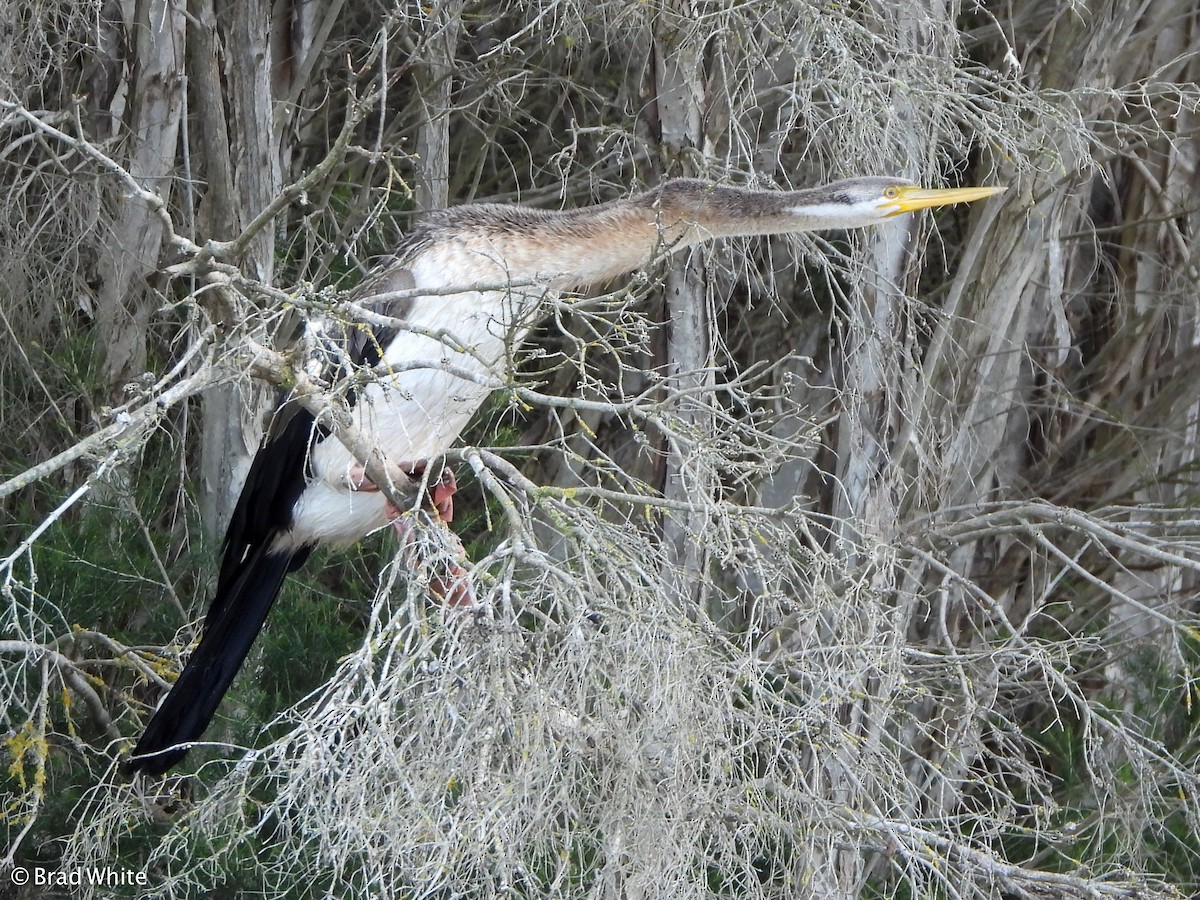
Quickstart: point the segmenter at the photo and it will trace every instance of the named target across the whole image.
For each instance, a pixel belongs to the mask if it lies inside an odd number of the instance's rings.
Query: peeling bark
[[[128,157],[127,169],[140,185],[164,197],[169,196],[175,166],[183,99],[184,15],[170,0],[139,0],[127,33],[133,37],[132,62],[134,73],[126,119],[125,143]],[[160,221],[139,201],[120,199],[109,237],[98,262],[99,285],[96,315],[98,334],[104,355],[104,375],[116,396],[124,384],[145,371],[147,360],[146,333],[151,315],[159,303],[148,280],[158,270],[163,232]]]
[[[425,44],[425,54],[416,71],[423,114],[418,132],[417,151],[419,166],[415,189],[415,206],[420,212],[445,208],[449,203],[451,101],[458,36],[461,28],[462,0],[439,0],[432,8],[425,24],[432,33]]]

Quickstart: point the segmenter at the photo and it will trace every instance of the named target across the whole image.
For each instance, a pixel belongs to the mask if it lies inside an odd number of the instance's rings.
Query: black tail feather
[[[126,774],[143,771],[153,774],[161,774],[182,760],[187,752],[186,744],[199,740],[246,657],[281,587],[286,574],[302,562],[308,550],[272,553],[260,545],[243,561],[239,571],[226,591],[219,591],[205,622],[202,638],[172,689],[156,711],[140,740],[122,767]]]
[[[202,638],[172,690],[160,705],[123,769],[127,774],[140,770],[159,775],[182,760],[188,750],[178,746],[199,740],[241,666],[263,624],[288,572],[298,569],[310,553],[310,546],[275,553],[268,550],[291,528],[294,509],[307,484],[311,445],[330,434],[327,428],[317,425],[312,414],[297,404],[285,403],[277,410],[266,438],[253,460],[227,529],[217,587],[205,621]]]

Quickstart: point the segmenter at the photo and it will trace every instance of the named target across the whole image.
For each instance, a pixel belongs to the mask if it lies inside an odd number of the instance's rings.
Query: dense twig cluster
[[[0,99],[0,307],[6,547],[0,560],[0,684],[9,780],[7,865],[58,839],[69,867],[136,859],[164,897],[201,894],[225,878],[270,894],[423,897],[1173,897],[1196,875],[1200,807],[1193,718],[1200,532],[1196,506],[1196,216],[1187,186],[1196,169],[1197,60],[1175,36],[1197,26],[1185,3],[1165,2],[1153,16],[1048,3],[899,14],[888,4],[547,3],[404,6],[380,23],[368,4],[321,7],[318,28],[299,20],[273,126],[282,182],[222,231],[200,198],[219,183],[211,144],[184,135],[177,183],[141,178],[120,90],[99,110],[26,59]],[[191,796],[175,782],[123,784],[107,773],[194,633],[174,572],[192,550],[188,469],[213,433],[194,424],[199,403],[256,378],[298,397],[366,458],[371,439],[348,428],[347,395],[380,371],[341,367],[335,336],[362,323],[393,326],[339,288],[394,237],[415,183],[438,179],[403,148],[447,146],[450,197],[579,203],[618,195],[669,170],[753,183],[803,183],[881,168],[932,181],[960,170],[1011,184],[1007,205],[945,222],[933,243],[904,228],[865,238],[737,244],[647,270],[602,296],[545,298],[543,327],[494,379],[495,406],[454,457],[483,513],[470,534],[477,610],[440,609],[427,588],[454,545],[427,520],[378,577],[361,637],[326,682],[240,748],[218,729]],[[76,555],[73,566],[108,569],[114,594],[141,580],[176,610],[177,644],[115,638],[146,610],[99,629],[91,599],[65,595],[50,539],[115,510],[153,559],[136,579],[129,558]],[[123,297],[147,373],[106,384],[99,312],[111,224],[132,204],[161,228],[161,251]],[[42,833],[46,806],[87,779],[70,834]],[[691,346],[662,319],[681,296],[697,314]],[[704,67],[698,84],[659,59],[669,50]],[[130,489],[162,476],[161,511]],[[264,240],[275,247],[275,275],[254,254]],[[454,72],[450,91],[429,84],[435,72]],[[257,437],[257,416],[230,425]],[[344,115],[326,97],[351,96]]]

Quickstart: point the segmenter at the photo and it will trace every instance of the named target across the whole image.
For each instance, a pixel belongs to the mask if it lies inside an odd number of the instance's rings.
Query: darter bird
[[[366,280],[352,297],[360,304],[403,325],[368,328],[361,323],[349,329],[344,354],[355,366],[373,368],[379,374],[354,393],[351,420],[425,496],[435,515],[448,522],[453,512],[454,476],[440,461],[502,376],[512,350],[535,325],[548,293],[591,287],[648,264],[661,255],[717,238],[867,227],[913,210],[986,199],[1004,188],[925,189],[898,177],[858,177],[800,191],[761,191],[678,178],[630,198],[573,210],[551,211],[497,204],[464,205],[429,214],[401,241],[389,263]],[[316,545],[346,547],[392,522],[403,536],[409,527],[394,504],[365,476],[365,460],[357,459],[334,433],[294,400],[281,405],[253,462],[228,527],[216,591],[205,619],[201,640],[125,764],[126,772],[162,773],[183,759],[191,743],[199,741],[260,630],[287,573],[298,568]],[[430,586],[450,604],[473,602],[467,573],[458,567]]]

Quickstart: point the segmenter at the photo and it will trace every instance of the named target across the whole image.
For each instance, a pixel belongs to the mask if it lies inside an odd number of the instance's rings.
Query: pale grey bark
[[[666,499],[689,507],[686,513],[666,513],[663,518],[663,542],[668,565],[674,567],[682,595],[694,603],[705,603],[707,558],[700,537],[708,524],[708,505],[714,487],[711,466],[704,454],[692,452],[702,436],[711,432],[715,423],[707,407],[713,382],[711,320],[703,251],[676,254],[669,261],[664,281],[666,389],[679,397],[672,415],[687,443],[666,448],[662,490]],[[655,28],[654,61],[655,106],[659,127],[663,168],[672,175],[697,176],[700,162],[712,153],[702,129],[705,110],[703,34],[693,27],[699,9],[691,0],[678,0],[667,5]]]
[[[428,13],[424,27],[430,32],[423,43],[423,55],[418,67],[417,77],[423,115],[418,129],[417,152],[419,167],[414,190],[414,200],[417,211],[427,211],[445,208],[449,204],[451,97],[454,83],[455,65],[463,4],[462,0],[437,0]]]
[[[129,101],[122,135],[130,174],[142,187],[165,196],[169,193],[178,148],[180,119],[183,110],[184,16],[176,4],[162,0],[138,0],[124,31],[132,40],[130,62],[136,75],[129,87]],[[146,370],[146,330],[158,300],[148,280],[158,269],[163,234],[160,220],[140,202],[126,200],[118,202],[108,241],[98,261],[99,286],[96,310],[97,324],[105,354],[105,377],[115,392]]]
[[[197,0],[196,61],[198,74],[197,106],[201,144],[211,179],[202,200],[200,225],[203,237],[230,241],[257,216],[282,189],[280,125],[275,116],[274,88],[281,52],[302,54],[305,48],[272,41],[274,15],[270,1],[220,2]],[[214,386],[205,399],[201,419],[202,434],[200,471],[202,522],[214,545],[223,533],[263,430],[267,411],[274,405],[275,390],[230,371],[222,384]],[[276,229],[267,227],[252,239],[241,265],[250,277],[270,286],[274,279]]]
[[[191,73],[191,106],[196,116],[191,132],[195,157],[203,162],[204,185],[200,193],[196,217],[196,234],[229,239],[246,216],[235,189],[228,106],[224,83],[224,71],[228,65],[225,47],[226,39],[220,28],[213,0],[195,0],[190,6],[194,21],[189,33],[189,69]],[[202,436],[199,471],[201,516],[206,536],[214,545],[222,535],[247,468],[249,456],[258,438],[253,428],[246,430],[244,414],[255,409],[255,392],[249,392],[246,398],[252,401],[247,409],[237,383],[215,384],[203,398],[200,419]]]
[[[1196,469],[1200,449],[1200,405],[1189,382],[1173,378],[1156,385],[1156,377],[1195,355],[1200,344],[1200,245],[1195,238],[1200,217],[1194,210],[1200,186],[1200,147],[1194,139],[1200,119],[1193,108],[1181,110],[1164,125],[1164,131],[1125,155],[1130,169],[1122,184],[1121,201],[1130,215],[1146,224],[1128,239],[1120,254],[1119,289],[1129,297],[1134,332],[1128,354],[1106,376],[1126,378],[1131,384],[1118,409],[1126,416],[1140,419],[1149,408],[1172,408],[1179,427],[1145,442],[1138,453],[1142,466],[1131,467],[1108,488],[1114,494],[1128,489],[1138,506],[1186,509],[1196,501],[1181,474]],[[1122,554],[1110,580],[1116,592],[1135,601],[1111,603],[1109,635],[1134,642],[1135,652],[1112,660],[1106,670],[1117,696],[1131,712],[1153,703],[1153,690],[1145,681],[1147,665],[1177,671],[1182,662],[1171,623],[1185,616],[1200,580],[1183,566],[1160,566],[1136,554]],[[1198,83],[1200,64],[1190,50],[1200,36],[1200,25],[1193,3],[1157,3],[1145,28],[1148,59],[1123,55],[1113,81],[1129,82],[1146,66],[1173,82]]]

